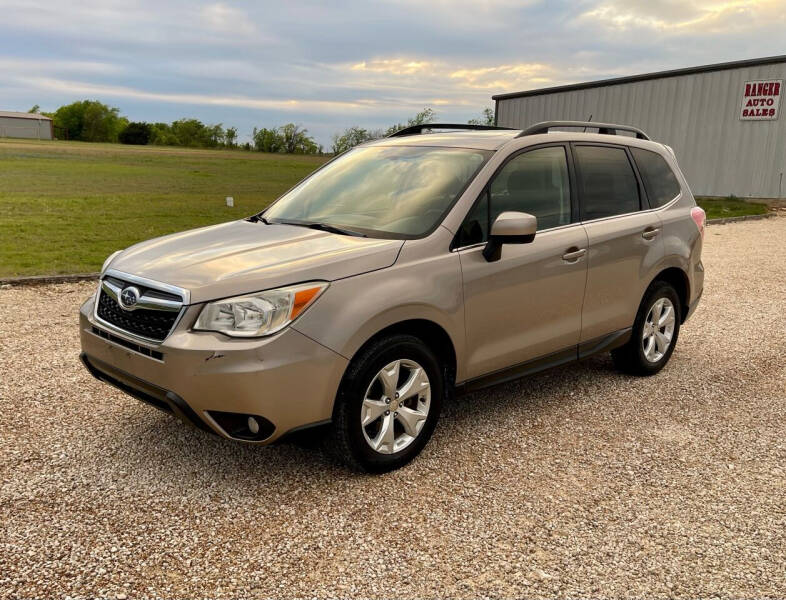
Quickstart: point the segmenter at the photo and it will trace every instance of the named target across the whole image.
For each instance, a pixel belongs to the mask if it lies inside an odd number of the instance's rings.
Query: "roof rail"
[[[459,124],[426,123],[428,124],[422,124],[410,126],[388,135],[387,137],[395,137],[422,134],[424,130],[431,129],[446,129],[469,130],[512,130],[512,128],[489,125]]]
[[[544,121],[531,126],[520,133],[517,137],[547,133],[550,129],[559,127],[566,128],[597,128],[599,134],[617,135],[617,131],[626,131],[634,133],[636,138],[650,141],[650,137],[640,129],[636,127],[625,125],[586,121]]]

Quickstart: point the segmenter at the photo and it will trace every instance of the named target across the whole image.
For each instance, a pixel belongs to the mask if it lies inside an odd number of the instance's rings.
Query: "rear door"
[[[648,283],[646,276],[663,255],[663,249],[660,218],[656,212],[649,209],[644,191],[627,147],[613,144],[577,144],[573,145],[582,222],[587,232],[589,248],[587,282],[582,314],[581,343],[593,340],[632,326],[642,297]]]
[[[574,358],[580,332],[581,305],[585,287],[587,237],[575,211],[567,158],[569,149],[566,145],[548,145],[525,150],[512,156],[494,175],[463,223],[456,242],[462,266],[467,346],[467,374],[470,379],[563,350],[572,350]],[[503,211],[518,211],[532,214],[538,218],[538,231],[532,244],[504,244],[499,261],[487,262],[482,255],[490,224]]]

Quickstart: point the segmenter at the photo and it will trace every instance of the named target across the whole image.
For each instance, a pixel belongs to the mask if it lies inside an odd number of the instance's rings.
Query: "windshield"
[[[356,148],[330,163],[282,197],[263,214],[268,222],[286,221],[327,224],[368,233],[392,234],[396,237],[418,237],[432,230],[492,153],[488,151],[474,149],[406,146]]]

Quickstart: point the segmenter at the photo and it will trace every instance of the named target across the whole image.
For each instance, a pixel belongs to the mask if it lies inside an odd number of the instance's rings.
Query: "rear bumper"
[[[692,316],[698,306],[704,290],[704,267],[702,261],[698,260],[692,270],[690,279],[691,299],[688,306],[688,309],[683,319],[683,323]]]
[[[82,306],[80,313],[80,334],[83,363],[94,376],[136,398],[172,414],[199,428],[231,439],[264,444],[272,442],[288,432],[330,419],[337,389],[347,364],[346,359],[291,328],[269,337],[256,339],[233,339],[213,332],[190,332],[189,327],[200,307],[190,307],[173,333],[161,345],[142,345],[138,342],[131,343],[104,329],[92,318],[93,298]],[[260,424],[260,432],[254,437],[244,430],[247,416],[254,416]]]
[[[689,319],[692,316],[699,304],[701,297],[703,293],[703,287],[698,293],[698,294],[690,305],[689,304],[688,310],[683,320],[683,323]]]

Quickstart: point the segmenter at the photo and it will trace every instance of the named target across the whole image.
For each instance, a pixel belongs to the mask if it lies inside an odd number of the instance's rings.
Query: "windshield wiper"
[[[339,227],[327,223],[302,221],[275,220],[272,223],[305,227],[342,235],[346,235],[360,237],[367,237],[366,235],[360,232],[349,229]]]
[[[271,224],[270,223],[265,217],[261,216],[261,214],[257,214],[250,217],[249,216],[246,220],[250,222],[261,222],[267,225]]]
[[[318,222],[314,222],[307,225],[310,228],[343,235],[347,235],[361,237],[367,237],[366,235],[357,231],[352,230],[335,226],[330,224]]]

